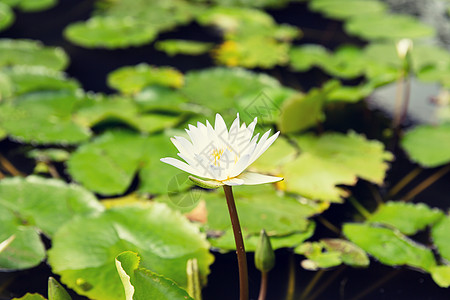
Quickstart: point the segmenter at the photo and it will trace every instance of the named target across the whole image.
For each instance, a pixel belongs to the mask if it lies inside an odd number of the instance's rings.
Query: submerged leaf
[[[159,41],[155,43],[155,49],[166,52],[170,56],[181,54],[186,55],[200,55],[205,53],[212,49],[213,45],[212,43],[200,42],[201,41],[183,40],[172,39],[168,40]]]

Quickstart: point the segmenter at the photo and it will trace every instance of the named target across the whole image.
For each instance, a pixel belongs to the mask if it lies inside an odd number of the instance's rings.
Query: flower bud
[[[411,39],[404,38],[406,39],[401,39],[401,40],[397,42],[396,47],[398,57],[403,60],[404,59],[409,55],[413,48],[413,43]]]
[[[255,264],[256,268],[262,272],[268,272],[274,267],[275,263],[275,254],[270,243],[270,239],[267,235],[264,229],[260,232],[260,238],[255,251]]]

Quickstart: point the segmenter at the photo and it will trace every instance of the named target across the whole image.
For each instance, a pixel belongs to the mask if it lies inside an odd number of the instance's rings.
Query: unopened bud
[[[260,232],[260,238],[255,251],[255,264],[256,268],[262,272],[268,272],[274,267],[275,263],[275,254],[270,243],[270,239],[267,235],[264,229]]]
[[[404,59],[406,58],[408,54],[412,51],[413,47],[413,41],[410,39],[404,38],[406,39],[401,39],[401,40],[397,42],[396,47],[398,57],[403,60]]]

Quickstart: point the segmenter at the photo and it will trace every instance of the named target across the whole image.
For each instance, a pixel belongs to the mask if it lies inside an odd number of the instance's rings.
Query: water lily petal
[[[228,141],[228,130],[226,125],[225,122],[220,114],[216,114],[215,123],[215,131],[216,133],[219,137],[220,138],[226,141]]]
[[[232,178],[222,181],[223,184],[231,186],[239,185],[243,185],[244,184],[244,180],[237,178]]]
[[[236,179],[240,179],[244,181],[243,185],[254,185],[268,183],[272,183],[280,181],[284,179],[285,178],[275,176],[265,175],[257,173],[245,172],[236,177]]]
[[[192,167],[184,162],[181,161],[177,159],[169,157],[165,157],[167,158],[161,158],[160,161],[171,165],[181,170],[186,172],[197,176],[202,177],[202,173]]]
[[[262,137],[259,143],[257,148],[253,154],[252,158],[251,158],[248,166],[251,164],[265,152],[270,145],[276,140],[279,135],[280,132],[279,131],[276,133],[268,139],[263,141],[262,143],[263,138]]]

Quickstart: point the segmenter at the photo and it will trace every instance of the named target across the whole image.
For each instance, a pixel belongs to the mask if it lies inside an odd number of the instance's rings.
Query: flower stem
[[[223,185],[226,198],[232,225],[236,246],[236,250],[238,262],[239,271],[240,291],[240,300],[248,300],[249,291],[248,290],[248,281],[247,262],[244,244],[241,229],[239,220],[236,208],[231,186]]]
[[[424,190],[434,183],[443,176],[450,171],[450,165],[447,165],[436,172],[416,186],[416,187],[409,192],[403,197],[402,198],[403,201],[408,202],[409,201]]]
[[[258,300],[265,300],[266,298],[268,282],[268,272],[261,272],[261,282],[259,295]]]

